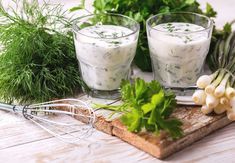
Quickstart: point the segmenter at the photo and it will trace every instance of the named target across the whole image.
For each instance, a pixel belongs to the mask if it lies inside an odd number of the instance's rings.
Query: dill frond
[[[66,14],[61,5],[51,5],[47,3],[40,5],[37,0],[14,0],[15,7],[7,9],[3,7],[2,2],[0,2],[0,42],[1,46],[0,57],[0,98],[8,102],[15,100],[19,102],[39,102],[73,95],[75,91],[82,86],[86,87],[80,77],[75,51],[72,34],[70,30],[71,22],[65,15]]]

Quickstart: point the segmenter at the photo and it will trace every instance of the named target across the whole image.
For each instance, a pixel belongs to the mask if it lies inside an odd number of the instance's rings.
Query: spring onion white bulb
[[[225,93],[226,97],[230,99],[234,97],[235,97],[235,89],[231,87],[227,87]]]
[[[226,74],[222,81],[220,83],[217,87],[214,92],[214,94],[216,97],[220,97],[224,95],[225,91],[225,87],[228,80],[230,76],[230,74]]]
[[[198,86],[196,87],[203,89],[209,85],[213,79],[213,75],[214,77],[213,73],[212,75],[203,75],[200,77],[199,78],[197,81],[196,85]]]
[[[227,105],[219,104],[214,108],[214,112],[217,114],[221,114],[225,112],[227,110],[228,106]]]
[[[211,85],[206,86],[205,91],[207,94],[213,94],[215,90],[215,88],[214,84],[209,84]]]
[[[229,120],[234,121],[235,121],[235,114],[233,113],[231,113],[227,112],[227,116]]]
[[[225,86],[220,84],[216,89],[215,88],[214,94],[216,97],[220,97],[224,95],[225,90]]]
[[[200,105],[204,105],[206,102],[206,94],[204,90],[196,90],[193,95],[192,98],[195,103],[196,104]]]
[[[199,78],[197,82],[197,87],[203,89],[201,90],[196,90],[193,95],[192,98],[195,103],[199,105],[202,105],[201,109],[202,113],[207,114],[208,114],[214,111],[217,114],[221,114],[227,111],[227,115],[229,120],[235,121],[235,87],[235,77],[232,77],[231,73],[235,72],[235,68],[234,67],[234,71],[228,72],[231,69],[228,70],[224,69],[220,69],[211,75],[204,75]]]
[[[208,114],[212,112],[213,110],[213,108],[210,108],[206,106],[208,105],[203,105],[201,108],[202,113],[204,114]]]
[[[220,100],[220,104],[225,105],[229,105],[229,99],[226,97],[221,97]]]
[[[233,108],[231,108],[227,110],[227,116],[229,120],[234,121],[235,121],[235,113]]]
[[[216,72],[212,74],[213,77],[217,77],[215,78],[213,78],[211,84],[207,85],[205,88],[205,92],[208,94],[214,94],[214,92],[216,88],[221,82],[223,79],[224,73],[226,72],[222,71],[217,72],[219,71]],[[218,76],[215,75],[219,74],[218,75]]]
[[[231,100],[230,98],[230,102],[231,108],[227,110],[227,116],[229,120],[234,121],[235,121],[235,98],[234,96]]]
[[[207,94],[206,99],[206,105],[208,108],[212,108],[216,107],[219,103],[219,99],[215,97],[215,96],[211,94]]]
[[[234,97],[230,99],[230,106],[235,108],[235,97]]]

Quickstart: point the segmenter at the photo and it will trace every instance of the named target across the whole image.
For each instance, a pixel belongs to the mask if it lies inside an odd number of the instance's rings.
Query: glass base
[[[177,95],[175,96],[192,96],[195,91],[197,88],[196,86],[192,86],[188,87],[164,87],[165,90],[171,91]]]
[[[117,90],[106,91],[102,90],[97,90],[91,89],[88,93],[89,96],[96,98],[108,99],[113,100],[117,99],[121,97],[120,91],[119,89]]]

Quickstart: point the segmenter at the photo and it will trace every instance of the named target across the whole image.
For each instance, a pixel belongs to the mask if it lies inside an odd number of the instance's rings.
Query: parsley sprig
[[[144,129],[148,131],[153,132],[158,134],[162,130],[164,130],[170,134],[173,138],[177,138],[182,136],[182,130],[181,128],[182,122],[174,118],[169,118],[175,108],[176,104],[175,96],[173,93],[164,91],[160,84],[155,80],[151,81],[150,83],[146,83],[144,80],[137,78],[132,85],[129,81],[123,80],[121,86],[121,95],[123,103],[119,105],[104,105],[96,104],[96,108],[101,108],[108,109],[124,113],[121,117],[121,122],[128,127],[128,130],[132,132],[139,132]]]

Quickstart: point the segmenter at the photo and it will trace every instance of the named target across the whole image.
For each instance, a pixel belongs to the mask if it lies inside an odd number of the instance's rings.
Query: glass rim
[[[196,33],[206,31],[213,28],[214,23],[213,20],[208,17],[204,15],[192,12],[170,12],[168,13],[162,13],[154,15],[148,18],[146,22],[146,26],[152,29],[153,30],[164,33],[169,33],[169,31],[165,31],[154,28],[153,27],[149,25],[150,20],[154,18],[155,17],[157,17],[163,15],[179,14],[188,14],[193,15],[204,18],[208,21],[208,26],[204,29],[199,30],[195,31],[181,32],[174,31],[170,33],[186,34],[192,33]],[[192,24],[194,24],[193,22]]]
[[[102,14],[91,14],[80,17],[79,17],[76,19],[74,21],[72,25],[72,29],[74,33],[83,35],[84,36],[96,39],[102,39],[107,40],[118,39],[127,37],[139,32],[140,28],[140,24],[135,20],[134,19],[129,17],[125,15],[112,13],[106,13]],[[136,26],[136,30],[134,30],[130,33],[125,35],[113,38],[104,38],[92,36],[87,35],[81,32],[80,31],[80,30],[77,24],[79,20],[87,17],[94,16],[96,15],[100,15],[101,16],[103,15],[110,16],[108,15],[113,16],[120,17],[128,19],[133,22]]]

